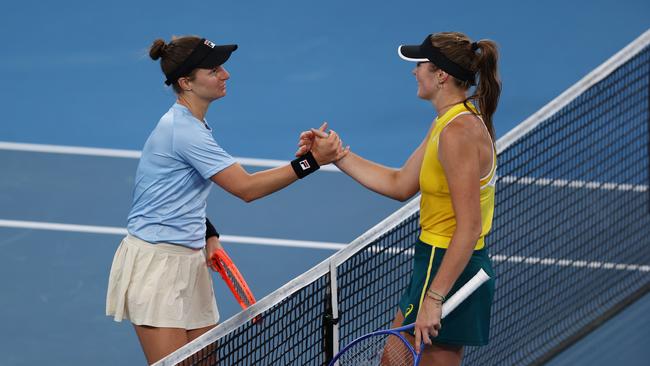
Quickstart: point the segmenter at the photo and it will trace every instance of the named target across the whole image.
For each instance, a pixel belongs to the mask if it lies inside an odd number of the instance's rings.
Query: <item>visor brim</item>
[[[427,62],[431,60],[424,56],[421,50],[421,45],[400,45],[398,48],[398,55],[404,60],[411,62]]]
[[[195,67],[201,68],[205,68],[210,69],[219,66],[223,64],[228,60],[230,56],[238,47],[237,45],[220,45],[214,47],[205,59],[198,65]]]

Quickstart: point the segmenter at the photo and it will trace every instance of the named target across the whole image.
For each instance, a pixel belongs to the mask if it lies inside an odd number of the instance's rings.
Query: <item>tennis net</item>
[[[632,301],[648,292],[650,285],[650,197],[647,184],[650,177],[649,142],[650,110],[650,30],[637,39],[498,141],[498,173],[495,218],[487,243],[497,275],[490,345],[466,350],[465,365],[516,365],[541,364]],[[347,344],[360,335],[389,326],[411,271],[412,247],[418,236],[418,197],[333,256],[158,363],[162,365],[324,365],[341,344]],[[251,320],[259,315],[263,318],[254,324]]]

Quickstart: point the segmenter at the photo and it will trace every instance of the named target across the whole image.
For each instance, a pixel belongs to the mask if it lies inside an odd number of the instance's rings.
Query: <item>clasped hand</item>
[[[318,130],[313,128],[308,131],[304,131],[300,134],[298,146],[296,153],[297,157],[311,151],[319,165],[325,165],[339,160],[346,156],[350,150],[349,146],[343,148],[343,144],[338,134],[332,130],[326,132],[328,124],[325,121]]]

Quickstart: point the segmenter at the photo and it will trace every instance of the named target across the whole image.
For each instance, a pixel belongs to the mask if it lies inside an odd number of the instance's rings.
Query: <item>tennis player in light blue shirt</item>
[[[198,120],[185,106],[175,103],[161,119],[145,143],[137,170],[131,211],[128,217],[128,232],[134,236],[151,243],[163,242],[177,244],[193,248],[202,248],[205,244],[205,221],[207,197],[213,184],[209,178],[235,163],[235,159],[218,145],[207,122]]]
[[[131,320],[149,365],[214,327],[220,320],[207,261],[222,248],[215,236],[206,241],[206,201],[213,183],[246,202],[261,198],[285,187],[317,170],[320,165],[328,164],[346,155],[338,135],[332,132],[309,152],[281,167],[249,173],[217,144],[205,119],[210,103],[226,96],[226,85],[230,75],[223,65],[238,45],[216,45],[208,40],[192,36],[176,37],[168,43],[161,39],[155,40],[149,52],[153,60],[161,59],[161,68],[177,97],[176,102],[163,116],[145,143],[137,170],[132,206],[128,218],[128,233],[117,249],[112,263],[107,292],[106,314],[118,321]]]

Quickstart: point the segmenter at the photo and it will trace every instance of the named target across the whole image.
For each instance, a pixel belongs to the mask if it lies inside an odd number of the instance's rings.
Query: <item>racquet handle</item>
[[[450,313],[461,303],[479,287],[490,278],[484,270],[480,269],[476,274],[455,293],[448,299],[444,303],[442,307],[442,313],[441,318],[444,318]]]

